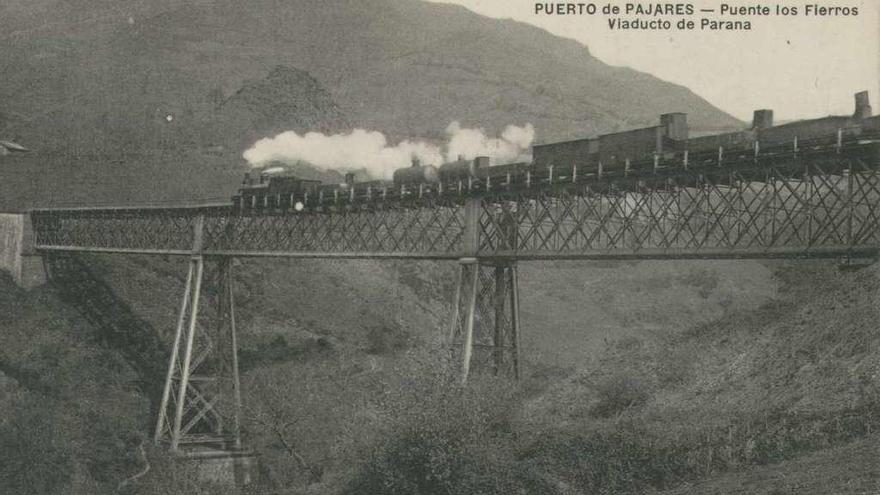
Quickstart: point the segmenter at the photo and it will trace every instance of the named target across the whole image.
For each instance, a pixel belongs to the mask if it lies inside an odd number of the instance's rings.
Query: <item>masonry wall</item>
[[[10,274],[15,282],[20,286],[30,288],[40,285],[46,282],[44,267],[40,255],[33,249],[34,243],[33,233],[28,215],[24,213],[0,213],[0,269]]]

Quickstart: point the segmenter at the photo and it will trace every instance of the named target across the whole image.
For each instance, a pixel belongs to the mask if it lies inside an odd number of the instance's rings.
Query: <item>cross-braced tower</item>
[[[481,258],[476,257],[459,259],[460,268],[449,338],[449,342],[460,354],[462,383],[466,382],[473,365],[490,368],[495,375],[520,376],[520,362],[519,355],[520,343],[519,298],[516,260],[502,258]],[[487,234],[502,248],[513,249],[516,245],[518,230],[515,221],[516,212],[505,205],[486,205],[481,199],[468,200],[465,209],[463,244],[466,251],[476,254]]]
[[[460,263],[459,278],[450,334],[450,342],[460,350],[462,381],[466,383],[472,366],[486,367],[498,376],[502,374],[519,378],[520,373],[519,346],[519,330],[517,268],[515,261],[480,261],[476,259],[463,259]]]
[[[233,290],[233,257],[206,258],[198,253],[190,258],[183,299],[178,319],[155,434],[155,443],[168,442],[172,451],[180,452],[185,449],[190,453],[197,454],[199,449],[237,450],[241,448],[240,429],[241,406]],[[196,224],[194,253],[200,251],[202,222]]]

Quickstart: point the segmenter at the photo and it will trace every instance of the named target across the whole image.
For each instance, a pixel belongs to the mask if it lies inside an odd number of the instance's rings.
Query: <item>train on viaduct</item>
[[[555,182],[579,182],[596,178],[596,187],[613,187],[616,180],[631,182],[632,177],[647,188],[656,177],[687,171],[695,172],[752,156],[791,153],[853,140],[880,130],[880,116],[873,116],[867,91],[855,94],[855,108],[852,115],[826,117],[774,125],[773,111],[768,109],[756,110],[750,128],[739,131],[691,137],[686,113],[669,113],[660,116],[658,125],[593,137],[533,146],[533,160],[529,162],[490,165],[490,159],[484,156],[442,164],[421,164],[415,159],[412,166],[396,170],[391,181],[376,180],[355,182],[353,174],[348,174],[343,184],[324,184],[319,181],[305,180],[285,172],[284,167],[269,166],[248,172],[238,193],[233,199],[234,208],[243,210],[260,209],[277,210],[331,208],[335,203],[380,200],[404,200],[428,195],[451,196],[485,192],[539,188]]]

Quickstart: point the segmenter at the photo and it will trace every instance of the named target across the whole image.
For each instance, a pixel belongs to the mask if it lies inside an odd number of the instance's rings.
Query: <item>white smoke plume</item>
[[[344,172],[365,169],[374,178],[391,179],[394,169],[409,166],[414,157],[424,164],[440,165],[445,162],[457,160],[460,155],[467,160],[480,156],[490,156],[492,164],[497,164],[526,159],[535,131],[530,123],[522,127],[511,125],[507,126],[499,138],[489,138],[482,129],[464,128],[457,122],[453,122],[446,128],[447,142],[443,147],[420,141],[403,141],[393,146],[389,145],[386,137],[380,132],[357,129],[349,133],[328,135],[311,131],[302,136],[290,130],[271,138],[265,138],[258,141],[242,155],[254,168],[277,162],[288,164],[306,162],[321,169]]]
[[[528,151],[534,138],[535,132],[532,124],[527,124],[523,127],[508,125],[502,133],[500,138],[488,138],[482,129],[474,129],[462,128],[458,122],[453,122],[445,129],[449,138],[447,146],[446,159],[451,162],[461,156],[466,159],[472,159],[478,156],[490,156],[492,164],[508,163],[523,158]]]

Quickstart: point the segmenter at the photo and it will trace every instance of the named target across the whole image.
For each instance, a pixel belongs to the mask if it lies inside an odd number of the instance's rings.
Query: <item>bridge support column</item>
[[[459,278],[449,337],[452,347],[457,350],[461,364],[461,379],[465,384],[472,369],[476,367],[487,367],[496,375],[502,374],[519,378],[521,372],[519,351],[520,343],[519,297],[516,261],[507,260],[493,261],[474,258],[465,258],[460,260]]]
[[[195,254],[190,261],[173,343],[154,439],[156,443],[167,442],[171,450],[178,453],[184,451],[194,457],[241,450],[240,425],[241,405],[233,290],[233,258],[207,258]]]

